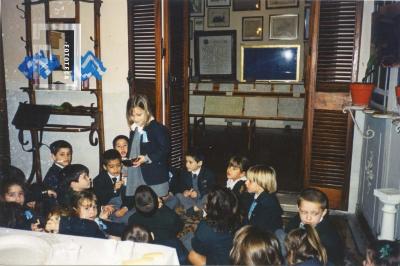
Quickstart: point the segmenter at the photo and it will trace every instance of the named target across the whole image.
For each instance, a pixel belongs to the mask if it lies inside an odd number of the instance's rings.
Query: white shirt
[[[228,188],[231,190],[233,190],[233,189],[237,182],[241,181],[241,180],[245,181],[247,180],[246,176],[244,176],[240,178],[235,180],[231,179],[227,179],[226,186]]]

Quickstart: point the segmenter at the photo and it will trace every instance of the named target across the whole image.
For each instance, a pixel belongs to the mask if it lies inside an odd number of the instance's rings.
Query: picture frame
[[[266,9],[281,8],[287,8],[294,7],[298,7],[298,0],[266,0]]]
[[[245,11],[260,10],[260,0],[233,0],[233,6],[232,4],[233,10],[234,11]]]
[[[259,41],[263,40],[263,16],[259,16],[255,17],[243,17],[242,20],[242,40],[245,41]]]
[[[207,7],[215,7],[228,6],[232,5],[230,3],[230,0],[207,0]]]
[[[229,27],[230,23],[230,8],[208,8],[207,19],[207,24],[209,28],[216,27]]]
[[[243,82],[248,81],[252,82],[257,81],[272,82],[296,82],[300,80],[300,45],[296,44],[289,44],[287,45],[241,45],[241,51],[240,66],[241,72],[240,81]],[[267,67],[272,65],[275,67]]]
[[[228,80],[232,81],[236,80],[236,30],[224,30],[220,31],[198,31],[194,33],[194,54],[195,78],[199,80],[209,79],[214,80]]]
[[[204,18],[202,17],[198,17],[193,20],[194,26],[194,31],[203,31],[204,29]]]
[[[269,23],[270,27],[269,32],[269,39],[274,40],[294,40],[298,39],[298,14],[285,14],[283,15],[271,15],[269,18]]]
[[[204,1],[206,0],[190,0],[189,5],[190,16],[194,17],[197,16],[204,16],[205,5]]]
[[[310,25],[309,23],[310,19],[311,9],[310,7],[305,7],[304,14],[304,40],[308,40],[309,38]]]

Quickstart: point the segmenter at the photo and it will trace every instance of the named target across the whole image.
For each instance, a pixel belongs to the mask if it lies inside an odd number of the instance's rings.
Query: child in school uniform
[[[246,157],[242,156],[234,156],[230,158],[226,172],[227,178],[226,187],[230,189],[237,197],[239,200],[239,209],[241,216],[247,215],[247,208],[251,203],[252,199],[252,195],[247,192],[246,184],[245,183],[247,179],[246,176],[246,172],[250,166],[250,161]]]
[[[126,114],[127,120],[131,130],[129,139],[128,152],[127,158],[132,161],[132,166],[128,168],[128,175],[126,189],[126,196],[132,198],[138,186],[143,185],[148,185],[161,197],[167,195],[169,190],[168,179],[169,181],[169,168],[168,163],[170,148],[170,143],[169,134],[167,128],[155,120],[151,111],[150,104],[148,98],[144,95],[137,94],[130,98],[127,103]]]
[[[51,167],[50,167],[43,180],[43,185],[51,189],[56,191],[58,189],[59,181],[59,175],[62,169],[67,166],[71,164],[72,158],[72,148],[71,144],[66,141],[62,140],[57,140],[50,144],[50,148],[51,156],[52,160],[54,161]]]
[[[282,221],[282,217],[283,212],[279,202],[276,196],[277,186],[275,170],[271,167],[264,165],[256,165],[249,168],[247,172],[247,179],[246,184],[248,192],[254,194],[253,201],[249,207],[245,218],[244,223],[256,226],[265,231],[275,233],[278,229],[282,229],[283,222]]]
[[[121,174],[122,161],[120,153],[114,149],[109,149],[103,153],[102,160],[103,170],[99,174],[93,181],[93,188],[98,200],[97,201],[100,206],[109,205],[113,205],[116,209],[116,210],[111,217],[111,220],[127,224],[129,216],[134,212],[128,213],[129,210],[124,201],[125,191],[125,181]]]
[[[297,201],[299,213],[289,221],[285,228],[287,233],[294,229],[301,227],[305,224],[308,224],[314,227],[318,234],[322,244],[326,249],[328,261],[337,265],[342,265],[344,256],[344,246],[342,240],[335,227],[330,223],[328,213],[328,199],[325,193],[315,188],[308,188],[302,191]]]
[[[184,170],[181,174],[180,179],[181,185],[180,193],[177,193],[176,196],[183,207],[187,214],[192,215],[201,210],[204,209],[205,202],[208,194],[216,183],[214,173],[210,170],[204,165],[204,156],[197,150],[190,150],[186,155],[186,171]]]
[[[73,199],[76,193],[89,189],[91,186],[91,179],[89,176],[89,170],[86,166],[79,164],[72,164],[65,167],[60,173],[60,183],[58,188],[57,195],[58,202],[60,206],[67,209],[72,209]]]
[[[287,253],[286,259],[289,266],[295,265],[300,266],[322,266],[327,265],[327,256],[325,248],[321,244],[319,236],[314,227],[308,224],[304,224],[303,228],[298,228],[291,231],[286,237],[285,242],[285,246]]]
[[[121,159],[123,163],[127,163],[128,159],[127,157],[128,151],[129,138],[127,136],[123,135],[117,135],[113,140],[113,148],[119,152],[121,156]],[[127,166],[123,165],[122,164],[122,168],[121,173],[123,178],[127,178],[128,174],[128,170]]]

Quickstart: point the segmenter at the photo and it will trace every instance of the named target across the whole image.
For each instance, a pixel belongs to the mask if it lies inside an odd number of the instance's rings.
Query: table
[[[21,265],[36,265],[40,264],[51,265],[179,265],[177,254],[175,249],[168,247],[159,245],[143,243],[135,243],[131,241],[119,241],[111,239],[98,239],[94,238],[73,236],[58,234],[53,234],[3,228],[0,227],[0,265],[8,264]]]

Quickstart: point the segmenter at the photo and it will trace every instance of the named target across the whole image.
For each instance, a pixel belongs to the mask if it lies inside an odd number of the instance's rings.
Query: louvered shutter
[[[128,78],[131,93],[139,93],[147,95],[153,105],[155,115],[158,121],[162,121],[161,78],[161,38],[160,1],[154,0],[128,0],[128,27],[129,57],[129,73]]]
[[[313,11],[316,15],[313,22],[312,33],[312,50],[310,61],[306,86],[308,91],[305,142],[305,157],[304,177],[306,187],[316,187],[324,191],[329,196],[330,207],[340,209],[347,209],[347,203],[351,156],[351,149],[352,125],[348,115],[342,112],[343,103],[348,99],[348,84],[356,79],[357,66],[358,60],[359,36],[362,4],[353,1],[319,1],[313,3]]]

